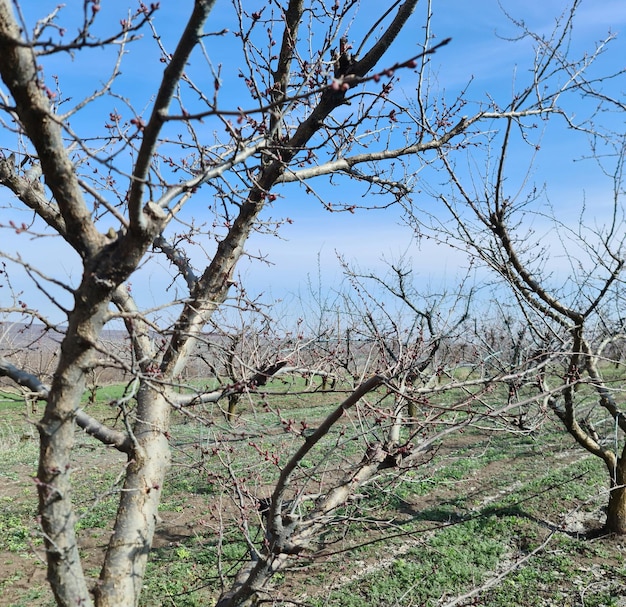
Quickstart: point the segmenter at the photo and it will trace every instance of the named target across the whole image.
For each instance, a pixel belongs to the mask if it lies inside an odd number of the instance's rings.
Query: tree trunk
[[[165,395],[144,383],[138,392],[137,419],[133,427],[134,448],[132,458],[129,462],[124,487],[121,494],[113,535],[109,543],[104,565],[94,592],[97,607],[135,607],[139,600],[149,552],[151,547],[158,515],[158,507],[165,474],[170,462],[170,452],[168,438],[170,407]]]
[[[81,563],[75,529],[76,519],[72,504],[70,475],[71,471],[70,457],[74,441],[75,428],[71,415],[60,412],[56,402],[52,401],[48,406],[43,420],[39,423],[40,443],[40,460],[38,474],[36,479],[39,495],[39,510],[47,558],[47,578],[58,606],[92,605]]]
[[[229,423],[233,422],[238,404],[240,399],[240,394],[232,394],[228,396],[228,409],[226,413],[226,418]]]
[[[607,512],[606,529],[609,533],[626,534],[626,459],[618,458],[614,469],[611,474],[611,485],[610,494]]]
[[[71,456],[74,443],[75,419],[85,387],[85,369],[91,368],[93,351],[91,344],[96,342],[102,328],[107,305],[96,301],[87,301],[83,295],[87,288],[82,286],[76,295],[77,303],[75,311],[70,315],[67,332],[61,346],[59,362],[54,375],[44,416],[38,425],[40,437],[40,451],[37,481],[39,497],[39,511],[46,549],[48,566],[48,579],[58,606],[92,605],[81,563],[75,530],[76,518],[72,502],[71,479],[72,463]]]

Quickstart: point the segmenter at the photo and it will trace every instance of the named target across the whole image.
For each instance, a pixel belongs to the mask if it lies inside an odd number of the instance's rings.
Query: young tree
[[[61,339],[51,383],[3,358],[0,372],[46,402],[39,424],[40,456],[36,481],[50,583],[58,605],[136,605],[139,599],[166,471],[170,464],[171,414],[252,390],[287,366],[281,352],[270,360],[250,360],[240,381],[206,390],[190,385],[180,392],[181,377],[194,352],[208,340],[204,331],[229,302],[229,293],[240,288],[239,307],[251,306],[234,274],[252,233],[274,234],[282,222],[270,214],[278,195],[292,196],[300,187],[331,211],[356,210],[354,199],[337,204],[311,181],[321,175],[352,182],[382,196],[381,207],[406,194],[404,158],[413,167],[422,154],[438,151],[443,157],[454,147],[465,145],[471,128],[486,120],[513,120],[557,112],[556,99],[547,88],[539,100],[524,99],[505,111],[492,107],[461,117],[462,98],[440,106],[427,89],[428,60],[448,42],[433,43],[425,14],[424,39],[414,56],[387,52],[409,21],[418,1],[395,2],[380,15],[357,11],[360,2],[278,1],[252,13],[235,1],[229,14],[235,31],[205,32],[215,0],[196,0],[184,27],[159,21],[159,3],[143,4],[117,21],[98,0],[85,1],[82,16],[57,7],[33,17],[34,7],[0,0],[0,57],[2,128],[1,184],[10,192],[2,228],[23,238],[61,238],[63,255],[80,263],[80,279],[67,279],[55,268],[48,272],[15,252],[4,252],[8,276],[21,271],[47,300],[47,311],[19,293],[3,312],[36,318]],[[415,441],[417,431],[396,432],[396,408],[404,409],[409,395],[393,381],[424,360],[392,350],[394,356],[370,357],[339,406],[311,433],[299,432],[301,445],[282,466],[264,518],[265,538],[218,600],[219,605],[246,605],[289,560],[307,548],[339,506],[377,474],[413,463],[431,440]],[[127,457],[117,513],[98,582],[90,589],[80,558],[71,480],[75,426]],[[372,429],[388,418],[382,438],[363,440],[364,452],[333,476],[304,514],[296,516],[293,504],[306,498],[297,487],[307,485],[300,464],[348,411],[362,401]],[[104,359],[131,379],[126,395],[114,402],[123,425],[115,427],[90,414],[82,405],[90,371]],[[406,113],[415,128],[396,141],[399,105],[391,96],[396,71],[417,72],[419,102]],[[172,272],[155,309],[131,284],[164,267]],[[122,322],[130,344],[124,356],[102,348],[102,328]],[[124,81],[124,71],[134,67],[134,75],[160,74],[149,95]],[[71,82],[71,72],[83,68],[82,60],[110,59],[108,75],[89,67],[90,77]],[[190,205],[203,203],[208,209],[208,221]],[[401,393],[394,410],[382,397]],[[153,47],[139,35],[149,31]]]

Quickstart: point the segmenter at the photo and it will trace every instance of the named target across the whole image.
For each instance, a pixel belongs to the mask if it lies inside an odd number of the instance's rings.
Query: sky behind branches
[[[366,272],[385,272],[385,263],[403,257],[409,259],[419,282],[435,289],[455,284],[465,274],[466,258],[429,238],[416,239],[411,229],[403,224],[400,207],[352,213],[330,213],[300,188],[289,186],[275,190],[279,197],[265,216],[292,220],[280,228],[279,237],[255,234],[246,247],[254,259],[242,261],[238,270],[249,294],[264,293],[267,298],[291,299],[306,292],[309,279],[315,283],[320,269],[325,289],[339,286],[342,274],[337,255]],[[548,36],[569,2],[562,0],[522,3],[509,0],[469,3],[465,0],[433,0],[432,32],[436,41],[450,36],[453,40],[431,57],[431,87],[434,95],[452,101],[464,90],[469,103],[465,113],[472,114],[472,103],[484,103],[487,98],[506,106],[517,83],[528,81],[533,63],[532,49],[527,40],[512,41],[520,33],[503,12],[525,23],[529,30]],[[587,142],[584,136],[567,131],[563,122],[556,120],[537,129],[537,137],[530,145],[521,143],[511,152],[509,183],[513,193],[534,183],[546,184],[545,205],[577,223],[583,204],[597,222],[611,209],[611,182],[596,163],[582,158]],[[570,43],[572,56],[594,51],[596,43],[612,32],[618,36],[592,69],[592,75],[614,73],[626,67],[626,5],[622,0],[582,1]],[[112,60],[111,50],[94,49],[72,56],[68,53],[44,61],[46,81],[52,85],[58,73],[61,94],[69,107],[94,89],[93,75],[99,73],[106,79]],[[0,230],[0,250],[17,255],[48,274],[75,283],[80,279],[80,265],[57,238],[36,238],[6,229]],[[142,41],[130,47],[131,56],[125,59],[116,91],[123,91],[118,107],[125,109],[125,97],[147,112],[160,75],[144,68],[159,64],[148,60],[159,53],[148,29]],[[163,2],[154,19],[165,47],[172,49],[191,10],[191,2]],[[423,37],[425,1],[382,62],[382,68],[418,54]],[[239,67],[231,63],[238,43],[229,33],[207,41],[212,65],[232,74]],[[413,176],[413,199],[429,213],[441,213],[431,194],[436,192],[441,178],[426,171]],[[164,266],[154,271],[146,283],[132,285],[144,305],[160,306],[159,294],[170,282],[170,269]],[[321,195],[337,202],[363,204],[365,191],[362,187],[345,187],[345,180],[337,185],[318,185],[319,179],[313,183]],[[218,0],[205,31],[233,30],[233,8],[228,0]],[[406,70],[398,73],[393,95],[400,103],[415,98],[416,74]],[[350,36],[356,38],[378,13],[380,4],[365,0]],[[122,2],[105,2],[97,22],[105,34],[108,25],[120,17]],[[27,23],[55,8],[56,2],[24,3],[24,18]],[[232,110],[239,106],[236,79],[230,78],[231,88],[225,87],[220,99],[221,106]],[[209,220],[201,194],[191,202],[185,216]],[[568,111],[578,117],[590,112],[592,106],[572,97],[566,103]],[[604,116],[604,121],[617,131],[624,132],[624,115]],[[94,102],[94,111],[100,108],[102,125],[112,104],[109,98]],[[27,303],[31,306],[47,305],[31,283]],[[14,148],[14,139],[0,130],[0,148]],[[552,228],[537,222],[537,235],[549,240]],[[61,14],[81,13],[82,3],[70,2]],[[18,225],[27,220],[28,213],[11,213],[10,218]],[[28,279],[14,279],[13,288],[18,292],[27,287]],[[245,8],[251,12],[266,3],[245,0]],[[620,94],[620,82],[610,82],[607,93]],[[9,217],[3,209],[0,224],[7,225]],[[69,295],[60,295],[65,305],[70,305]],[[90,127],[89,122],[77,123],[77,129]],[[9,192],[0,191],[0,205]],[[535,156],[530,175],[527,166]]]
[[[419,283],[439,290],[462,279],[468,264],[464,255],[427,238],[416,239],[411,229],[405,226],[398,208],[348,214],[328,214],[306,200],[297,201],[305,208],[295,215],[292,200],[283,200],[276,206],[295,218],[294,224],[285,226],[280,233],[286,240],[272,242],[270,258],[277,264],[266,270],[269,282],[279,294],[303,283],[303,268],[308,269],[315,281],[318,258],[330,285],[341,279],[341,269],[336,260],[337,253],[363,271],[385,271],[388,263],[403,257],[410,259]],[[526,41],[512,42],[520,33],[504,13],[503,9],[516,19],[523,20],[530,30],[548,36],[569,3],[564,0],[530,3],[483,1],[480,5],[454,0],[433,1],[433,32],[436,40],[451,36],[452,41],[432,57],[433,87],[451,101],[464,90],[470,102],[482,103],[488,96],[503,105],[510,101],[515,84],[530,79],[533,61],[532,49]],[[585,205],[600,220],[612,212],[612,183],[593,161],[580,158],[587,152],[587,137],[566,130],[564,122],[555,119],[537,139],[541,146],[529,176],[527,172],[533,155],[526,145],[515,151],[509,170],[512,190],[527,184],[528,177],[540,187],[547,185],[544,203],[576,224]],[[571,44],[572,57],[595,51],[596,43],[613,33],[617,36],[591,73],[613,73],[626,68],[626,4],[616,1],[604,3],[583,2],[578,14]],[[388,62],[401,61],[414,52],[417,40],[421,40],[423,19],[418,9],[412,23],[388,53]],[[414,74],[402,72],[395,87],[396,98],[415,96]],[[421,191],[418,174],[414,183],[416,192],[412,197],[430,213],[439,213],[437,202]],[[590,111],[580,101],[572,98],[566,105],[574,115]],[[546,222],[545,226],[536,225],[539,234],[545,241],[552,235],[552,225]],[[617,115],[609,120],[618,131],[624,131],[624,116]],[[570,269],[566,261],[553,259],[555,266]],[[616,87],[611,91],[619,97],[620,83],[611,83]],[[438,177],[430,178],[436,185]]]

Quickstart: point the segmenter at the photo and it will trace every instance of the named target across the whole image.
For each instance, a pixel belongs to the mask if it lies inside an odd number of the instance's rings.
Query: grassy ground
[[[327,531],[328,547],[319,559],[298,561],[290,571],[278,577],[272,595],[292,598],[311,607],[478,605],[497,607],[545,605],[598,607],[620,606],[626,579],[626,542],[622,538],[598,536],[606,494],[606,474],[601,463],[579,451],[556,425],[548,424],[534,437],[502,432],[498,434],[470,430],[449,437],[428,463],[399,480],[382,479],[366,488],[359,500],[345,510],[345,520]],[[145,606],[197,607],[211,605],[217,591],[219,574],[227,574],[247,549],[236,527],[223,525],[233,511],[232,495],[223,488],[223,477],[215,472],[213,457],[226,458],[237,474],[246,471],[249,491],[268,494],[278,468],[270,461],[273,454],[291,450],[293,438],[281,431],[285,423],[314,422],[331,406],[333,398],[320,394],[315,407],[304,410],[298,397],[278,398],[281,414],[261,409],[249,417],[244,435],[232,443],[231,455],[212,455],[211,444],[229,430],[217,410],[202,413],[216,422],[210,429],[180,417],[172,433],[175,464],[169,473],[142,601]],[[0,402],[0,605],[43,607],[54,604],[46,583],[41,540],[37,533],[34,477],[37,459],[36,430],[25,416],[38,417],[17,400]],[[116,505],[115,499],[124,459],[77,432],[75,494],[80,516],[80,540],[88,574],[96,577]],[[111,388],[96,401],[118,393]],[[270,460],[257,457],[266,451]]]

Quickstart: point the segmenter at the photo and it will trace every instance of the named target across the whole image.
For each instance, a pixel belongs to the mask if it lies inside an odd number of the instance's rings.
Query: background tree
[[[552,411],[579,445],[604,461],[611,481],[605,530],[621,534],[626,533],[626,448],[622,433],[626,430],[621,392],[624,379],[619,348],[623,338],[624,207],[623,194],[624,133],[612,131],[612,123],[602,119],[608,113],[625,109],[606,81],[603,90],[595,89],[583,74],[593,56],[576,63],[567,58],[567,32],[572,26],[573,13],[564,20],[563,34],[547,40],[524,29],[524,35],[532,40],[540,60],[532,76],[535,83],[548,73],[547,63],[555,58],[566,70],[551,102],[564,126],[564,137],[589,146],[580,150],[580,161],[597,162],[611,188],[603,190],[605,206],[587,205],[582,191],[578,205],[570,200],[565,208],[556,208],[550,200],[550,184],[538,185],[532,181],[533,165],[546,161],[541,154],[541,135],[531,136],[538,123],[518,116],[505,119],[502,130],[495,129],[467,155],[473,168],[469,178],[461,160],[440,155],[441,166],[449,179],[451,191],[431,191],[449,212],[447,219],[425,220],[439,237],[468,251],[478,265],[487,266],[500,277],[495,297],[506,300],[509,318],[505,324],[514,343],[502,350],[512,352],[512,360],[496,351],[498,364],[518,368],[523,359],[534,365],[544,360],[544,368],[532,382],[546,409]],[[556,106],[558,100],[564,108],[568,92],[584,95],[590,102],[586,111],[574,116]],[[511,158],[515,141],[528,143],[529,170],[518,178],[519,158]],[[533,94],[534,85],[515,93],[506,111],[516,112]],[[415,206],[408,214],[418,230],[423,229],[424,215]],[[484,342],[505,344],[507,335],[494,336],[483,330]],[[617,82],[623,82],[624,71],[612,75]],[[607,40],[597,45],[596,55],[600,54]],[[559,127],[550,122],[545,129]],[[481,169],[479,159],[487,159]]]

